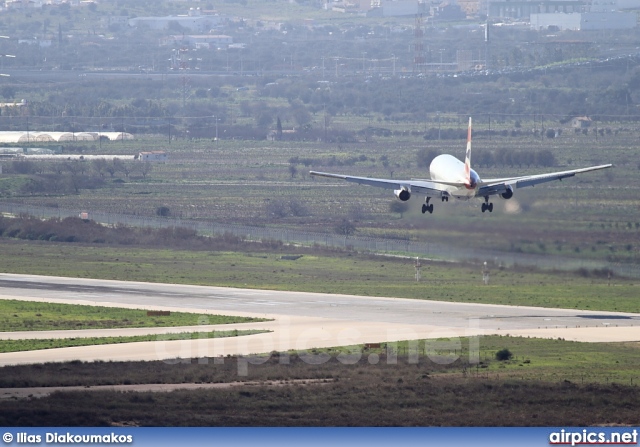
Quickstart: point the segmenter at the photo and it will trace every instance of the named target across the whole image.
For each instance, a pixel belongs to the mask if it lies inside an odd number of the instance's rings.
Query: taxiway
[[[292,350],[307,351],[314,348],[418,339],[448,338],[495,334],[555,338],[591,342],[622,341],[640,341],[640,314],[430,301],[422,300],[231,288],[36,276],[31,275],[0,274],[0,299],[15,299],[192,312],[194,316],[194,326],[178,328],[151,328],[0,333],[0,339],[21,338],[52,338],[152,334],[158,334],[158,341],[149,342],[67,348],[0,354],[0,365],[77,360],[91,361],[164,360],[253,354]],[[234,329],[267,329],[268,333],[233,338],[163,341],[162,334],[169,332],[191,332]],[[212,326],[207,324],[206,316],[212,314],[247,316],[273,319],[267,322]]]

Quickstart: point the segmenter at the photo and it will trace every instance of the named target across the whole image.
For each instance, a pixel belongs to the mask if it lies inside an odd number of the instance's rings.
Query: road
[[[640,314],[430,301],[420,300],[213,287],[5,274],[0,274],[0,299],[14,299],[194,312],[194,323],[192,327],[0,333],[0,339],[19,338],[53,338],[118,335],[158,334],[158,341],[0,354],[0,365],[76,360],[93,361],[158,360],[185,359],[195,357],[218,357],[292,350],[305,351],[313,348],[419,339],[450,338],[494,334],[557,338],[591,342],[622,341],[640,341]],[[266,329],[269,333],[235,338],[163,341],[161,333],[233,328]],[[206,324],[208,314],[232,315],[271,318],[270,322],[212,326]]]

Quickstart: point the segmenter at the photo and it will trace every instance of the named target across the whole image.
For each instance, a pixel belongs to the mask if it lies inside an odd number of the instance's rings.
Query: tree
[[[14,98],[16,93],[16,89],[12,86],[3,86],[0,90],[0,95],[6,100],[10,100]]]
[[[276,218],[282,218],[286,217],[288,213],[287,210],[288,206],[284,201],[278,199],[272,200],[266,205],[266,210],[267,214]]]
[[[345,217],[340,223],[335,226],[334,230],[335,232],[340,235],[349,236],[355,233],[357,230],[354,224],[347,219]]]
[[[107,164],[108,164],[106,160],[102,158],[100,158],[92,161],[92,167],[95,172],[101,177],[104,177],[105,173],[106,171],[107,173]]]
[[[69,181],[75,192],[78,193],[82,184],[82,172],[84,169],[83,162],[77,161],[68,161],[63,164],[64,169],[69,173]]]
[[[143,178],[146,178],[146,175],[152,171],[153,166],[150,162],[146,161],[144,162],[143,162],[140,168],[140,171],[143,176]]]
[[[282,124],[279,115],[277,118],[276,135],[276,139],[281,141],[283,134]]]
[[[417,154],[417,161],[418,167],[423,168],[428,168],[433,160],[436,156],[440,155],[440,151],[433,149],[422,148],[424,149],[419,150]]]
[[[34,163],[28,160],[23,160],[25,161],[19,160],[21,161],[13,161],[12,164],[13,171],[18,174],[30,174],[34,172]]]
[[[550,150],[543,150],[537,151],[535,157],[537,166],[550,167],[555,166],[556,164],[555,156],[553,154]]]
[[[301,104],[296,106],[292,106],[291,115],[292,113],[294,119],[299,127],[303,127],[310,122],[311,122],[312,118],[310,114],[306,108]]]
[[[256,124],[260,127],[266,127],[270,126],[273,122],[273,117],[270,113],[269,111],[264,111],[260,113],[259,113],[256,118]]]
[[[109,173],[111,178],[113,178],[115,173],[116,171],[117,173],[117,165],[116,160],[118,160],[114,158],[111,163],[106,163],[105,168],[104,166],[105,171]]]
[[[127,179],[128,179],[131,172],[131,165],[125,162],[120,159],[114,158],[114,164],[115,170],[123,173]]]
[[[400,218],[402,218],[404,213],[409,209],[409,203],[396,200],[391,201],[389,207],[390,212],[400,214]]]

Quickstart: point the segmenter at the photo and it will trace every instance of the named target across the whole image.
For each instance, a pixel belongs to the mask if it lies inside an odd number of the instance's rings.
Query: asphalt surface
[[[0,365],[49,361],[86,360],[160,360],[208,356],[245,355],[290,350],[308,350],[316,347],[345,346],[360,343],[372,343],[424,338],[458,337],[488,334],[502,334],[534,336],[593,342],[618,341],[640,341],[640,314],[445,302],[405,299],[213,287],[5,274],[0,274],[0,299],[17,299],[194,312],[194,327],[123,329],[0,333],[0,339],[19,338],[48,338],[152,334],[158,334],[158,341],[0,354]],[[162,341],[160,334],[168,332],[200,331],[232,328],[253,328],[271,330],[266,334],[222,339],[185,341]],[[273,318],[271,322],[213,326],[206,325],[206,314],[221,314]]]

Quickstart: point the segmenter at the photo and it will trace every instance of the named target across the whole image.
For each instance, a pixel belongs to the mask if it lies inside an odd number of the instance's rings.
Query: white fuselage
[[[477,173],[472,169],[470,169],[470,184],[465,177],[465,164],[461,161],[449,154],[443,154],[434,158],[430,166],[430,176],[432,180],[437,182],[458,183],[463,183],[466,185],[461,187],[453,185],[446,186],[445,190],[452,196],[458,199],[468,200],[476,196],[478,185],[480,179]]]

